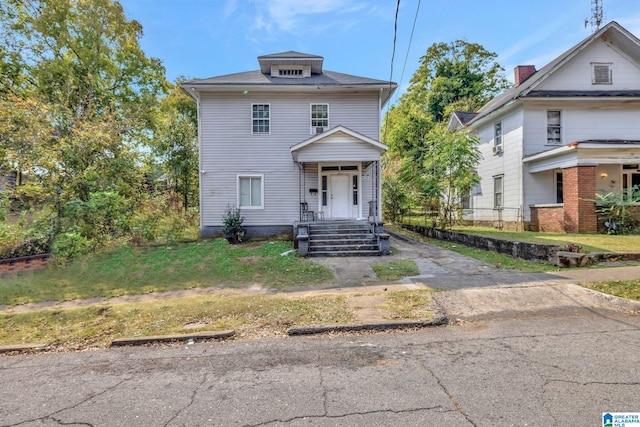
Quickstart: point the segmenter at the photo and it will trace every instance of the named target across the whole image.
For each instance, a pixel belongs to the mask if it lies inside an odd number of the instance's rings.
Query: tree
[[[162,167],[173,189],[181,196],[183,207],[186,211],[193,200],[197,200],[198,180],[197,113],[195,102],[179,87],[186,79],[180,76],[176,81],[169,96],[163,99],[161,108],[159,124],[153,146],[154,152],[162,161]]]
[[[473,171],[480,158],[474,140],[464,133],[449,134],[445,125],[454,110],[475,111],[509,85],[503,74],[503,69],[495,60],[497,54],[486,51],[481,45],[458,40],[451,43],[436,43],[429,47],[421,60],[421,65],[412,78],[408,90],[400,99],[398,105],[390,108],[384,119],[383,140],[389,146],[388,157],[397,159],[401,165],[394,176],[401,182],[394,182],[394,192],[413,195],[414,203],[420,205],[426,214],[431,211],[437,212],[437,221],[442,225],[450,225],[460,216],[459,201],[473,186],[476,178]],[[404,188],[399,188],[400,183],[404,184]]]
[[[481,45],[460,40],[449,43],[435,43],[427,49],[426,53],[421,59],[421,65],[412,78],[408,92],[413,94],[412,98],[425,108],[435,122],[441,122],[448,119],[448,114],[452,113],[450,106],[463,107],[467,111],[475,111],[493,97],[507,88],[509,84],[504,75],[504,70],[496,61],[497,55],[484,49]]]
[[[481,156],[477,145],[478,139],[470,136],[463,132],[449,132],[442,124],[430,131],[428,144],[431,148],[428,155],[423,157],[422,174],[418,179],[424,182],[423,186],[429,188],[440,202],[439,225],[446,227],[451,226],[462,217],[462,200],[480,180],[474,170]]]
[[[22,109],[22,132],[11,132],[15,140],[4,159],[18,159],[19,147],[27,147],[27,151],[38,154],[27,158],[37,161],[30,166],[46,190],[59,219],[69,211],[66,207],[72,200],[87,203],[99,193],[107,192],[115,197],[122,196],[131,209],[136,203],[141,175],[139,146],[147,144],[153,127],[158,98],[166,89],[164,70],[159,60],[146,57],[138,42],[143,33],[139,22],[127,20],[120,3],[109,0],[7,0],[0,5],[0,71],[3,84],[0,97],[10,102],[10,95],[37,106],[46,106],[46,120],[37,119],[42,128],[37,139],[23,131],[29,128],[29,108]]]

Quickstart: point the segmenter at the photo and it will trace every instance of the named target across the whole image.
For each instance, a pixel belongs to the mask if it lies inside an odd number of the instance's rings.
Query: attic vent
[[[279,69],[279,76],[287,77],[288,76],[296,76],[300,77],[304,74],[302,69]]]
[[[601,63],[592,63],[592,84],[612,84],[612,75],[611,64]]]

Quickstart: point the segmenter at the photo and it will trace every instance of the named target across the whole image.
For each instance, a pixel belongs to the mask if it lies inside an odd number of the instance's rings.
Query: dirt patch
[[[242,264],[251,264],[263,261],[267,259],[266,257],[260,256],[249,256],[245,257],[241,257],[237,258],[237,261]]]
[[[362,323],[384,320],[385,313],[377,307],[387,301],[387,300],[384,294],[369,294],[367,295],[360,295],[349,298],[348,303],[349,309],[353,311],[357,322],[364,322]]]

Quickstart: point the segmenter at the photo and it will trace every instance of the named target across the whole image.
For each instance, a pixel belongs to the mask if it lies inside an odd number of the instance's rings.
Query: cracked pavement
[[[622,313],[587,310],[489,319],[415,331],[200,343],[184,345],[120,348],[87,352],[0,356],[0,426],[202,426],[206,425],[243,426],[384,426],[393,425],[414,426],[437,425],[456,426],[597,425],[604,411],[637,411],[640,404],[640,316]]]

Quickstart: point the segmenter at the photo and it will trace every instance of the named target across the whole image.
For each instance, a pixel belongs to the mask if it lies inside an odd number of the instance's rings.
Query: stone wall
[[[554,264],[557,262],[557,252],[561,250],[561,245],[549,245],[512,241],[508,240],[462,233],[448,230],[444,230],[421,226],[403,224],[402,227],[406,229],[423,235],[430,238],[454,242],[481,249],[488,250],[525,260],[546,262]]]

